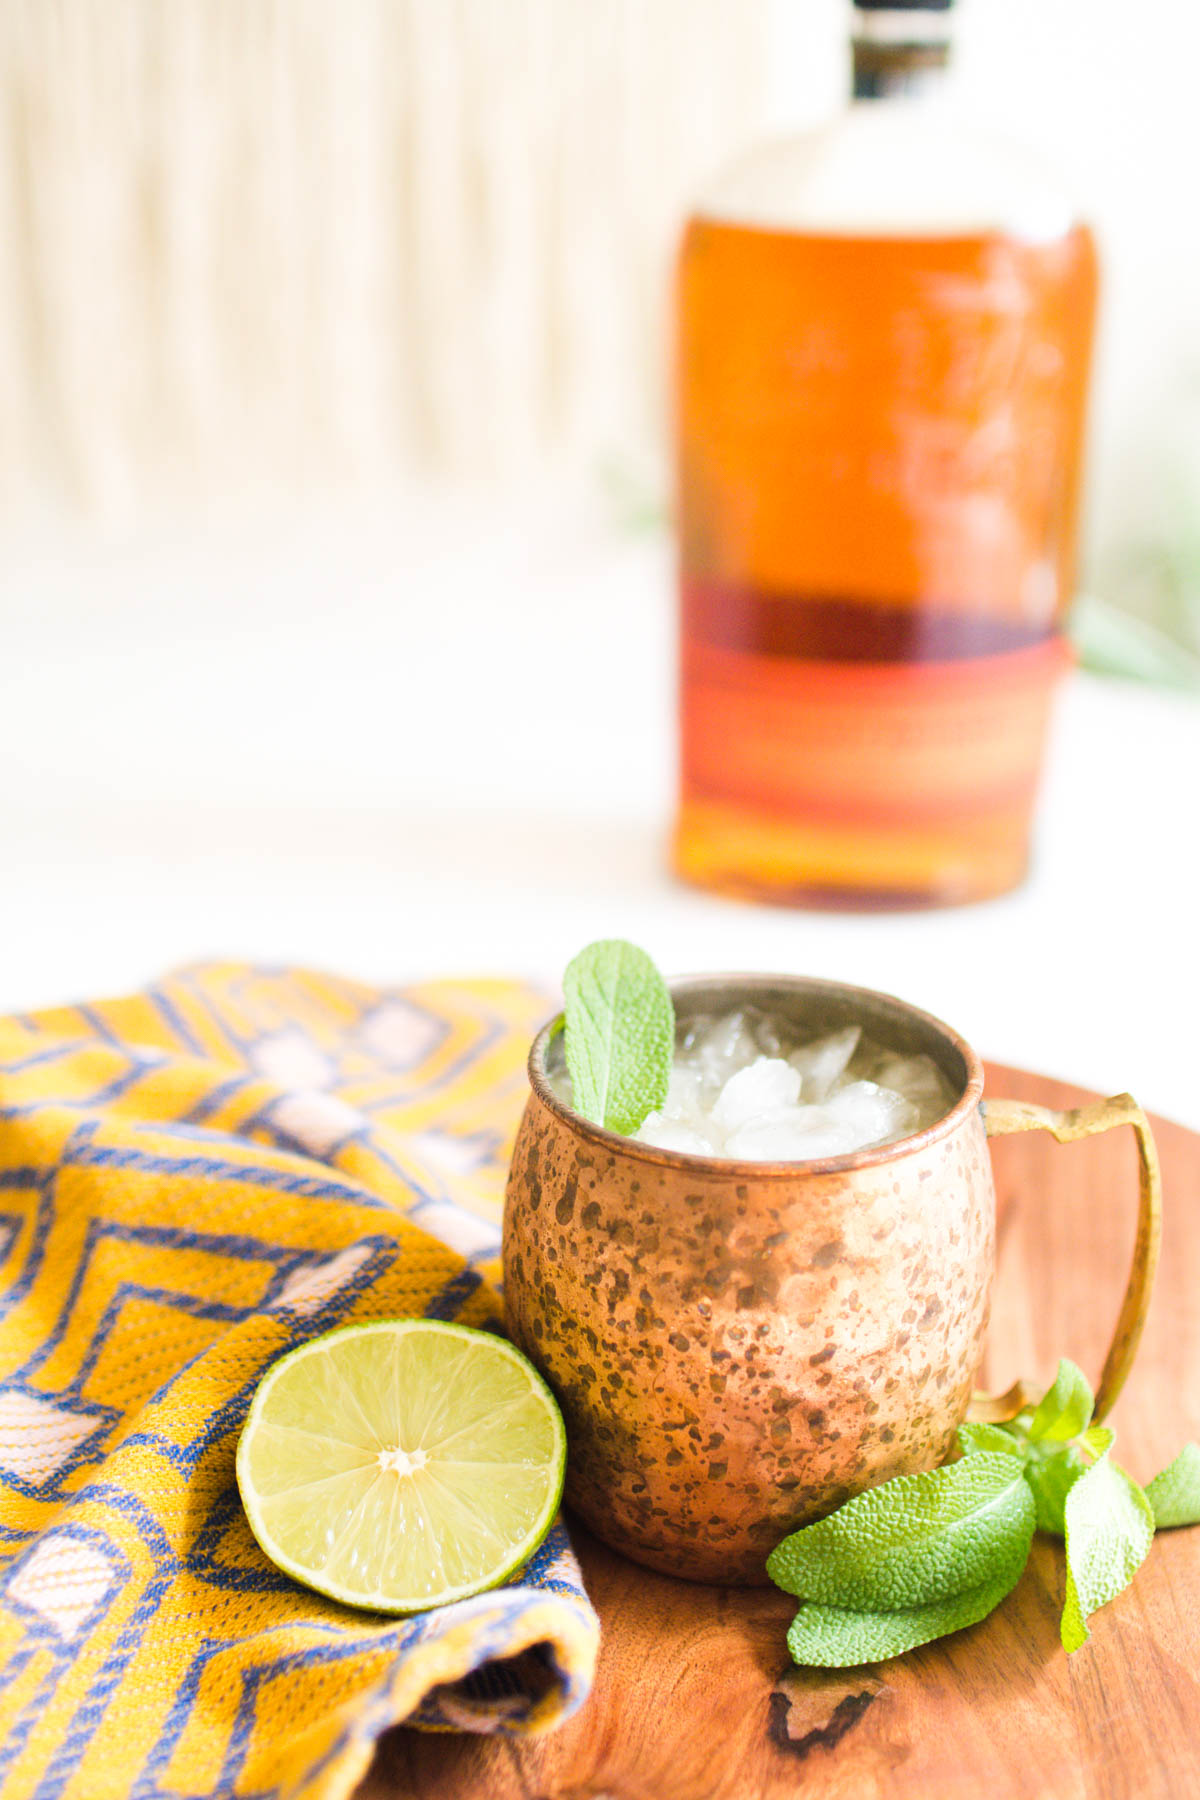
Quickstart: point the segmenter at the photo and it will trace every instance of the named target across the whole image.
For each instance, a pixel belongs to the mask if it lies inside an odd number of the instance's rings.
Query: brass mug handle
[[[987,1137],[1039,1129],[1048,1130],[1062,1144],[1128,1124],[1136,1134],[1139,1164],[1139,1210],[1137,1234],[1127,1286],[1096,1394],[1094,1420],[1102,1420],[1114,1405],[1132,1365],[1145,1321],[1159,1253],[1161,1233],[1161,1180],[1156,1149],[1147,1117],[1130,1095],[1123,1094],[1070,1110],[1056,1111],[1022,1101],[1000,1099],[985,1101],[981,1107]],[[975,1393],[967,1416],[975,1422],[1001,1423],[1011,1419],[1039,1396],[1020,1379],[1002,1395]]]

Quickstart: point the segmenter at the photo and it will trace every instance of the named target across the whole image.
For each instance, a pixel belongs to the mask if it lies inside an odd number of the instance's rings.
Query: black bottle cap
[[[852,33],[853,71],[852,93],[856,99],[878,99],[925,90],[947,68],[951,41],[949,13],[954,0],[853,0],[859,20]]]

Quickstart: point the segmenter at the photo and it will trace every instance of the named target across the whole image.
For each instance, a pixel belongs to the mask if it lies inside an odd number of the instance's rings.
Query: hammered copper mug
[[[806,1036],[854,1023],[889,1049],[932,1056],[958,1097],[950,1110],[928,1129],[889,1145],[811,1163],[743,1162],[664,1151],[588,1124],[554,1094],[546,1075],[563,1056],[557,1019],[536,1038],[528,1061],[531,1090],[513,1156],[505,1206],[504,1286],[510,1333],[556,1391],[568,1428],[567,1501],[599,1537],[639,1562],[668,1573],[703,1581],[765,1583],[765,1556],[784,1534],[894,1474],[934,1466],[948,1455],[963,1417],[1012,1418],[1029,1397],[1019,1381],[1004,1397],[972,1396],[987,1326],[994,1267],[994,1192],[986,1136],[1043,1127],[1063,1142],[1128,1123],[1138,1135],[1141,1211],[1133,1268],[1097,1395],[1097,1418],[1113,1404],[1135,1352],[1157,1256],[1160,1200],[1155,1150],[1145,1116],[1127,1094],[1061,1114],[1020,1102],[982,1099],[983,1073],[977,1054],[951,1028],[896,998],[835,983],[783,976],[727,975],[682,980],[671,984],[678,1018],[750,1005],[803,1026]]]

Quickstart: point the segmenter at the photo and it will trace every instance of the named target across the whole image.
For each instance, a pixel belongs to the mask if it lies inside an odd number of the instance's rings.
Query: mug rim
[[[964,1063],[967,1078],[962,1093],[949,1111],[922,1130],[891,1142],[829,1157],[806,1160],[751,1160],[664,1149],[594,1124],[566,1105],[550,1087],[545,1071],[546,1051],[565,1019],[561,1009],[535,1034],[526,1063],[530,1086],[541,1102],[570,1128],[603,1148],[616,1149],[648,1163],[679,1169],[724,1173],[744,1179],[765,1177],[783,1179],[877,1167],[920,1152],[947,1137],[980,1106],[985,1078],[981,1060],[971,1045],[945,1021],[895,995],[836,980],[767,971],[744,971],[686,975],[666,980],[673,1002],[678,994],[719,985],[735,986],[767,982],[801,991],[819,990],[894,1007],[933,1031],[952,1046]]]

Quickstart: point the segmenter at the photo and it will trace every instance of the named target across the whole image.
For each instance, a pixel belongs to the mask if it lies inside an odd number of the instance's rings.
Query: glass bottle
[[[763,146],[714,182],[687,223],[678,268],[676,426],[681,635],[681,789],[673,852],[677,872],[704,887],[769,901],[866,907],[952,903],[999,894],[1022,879],[1051,696],[1068,657],[1060,626],[1073,590],[1086,400],[1096,291],[1094,242],[1061,191],[1032,157],[963,125],[939,92],[948,54],[948,0],[856,1],[853,104],[825,130]]]

